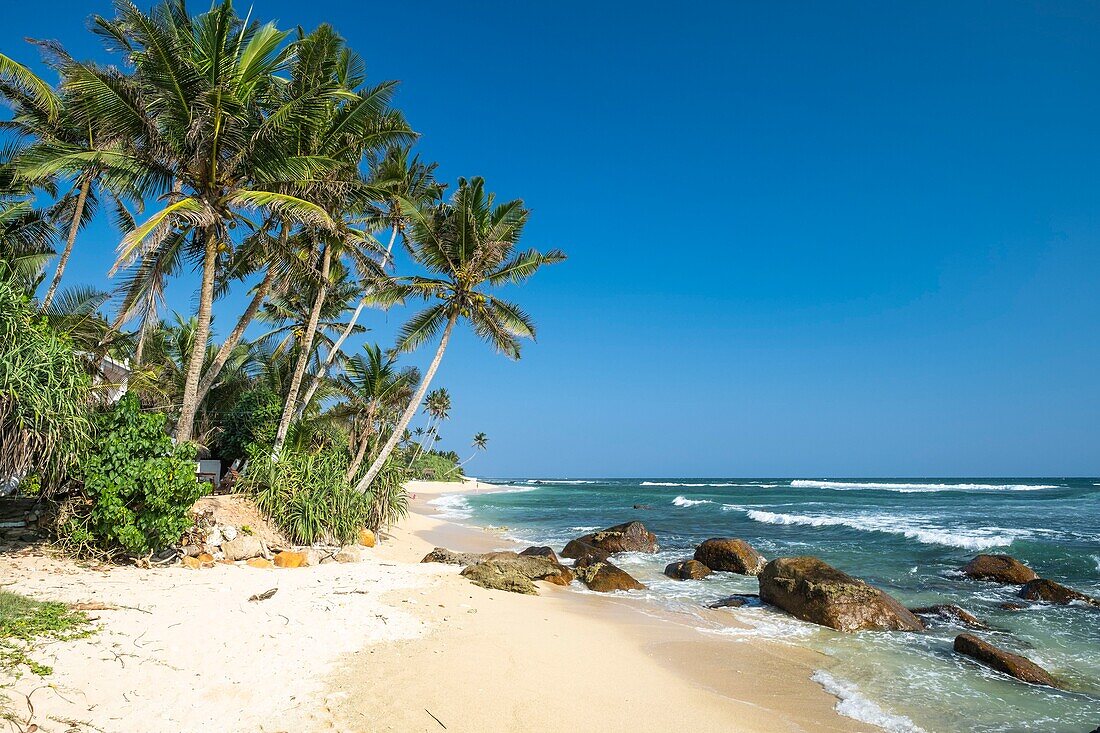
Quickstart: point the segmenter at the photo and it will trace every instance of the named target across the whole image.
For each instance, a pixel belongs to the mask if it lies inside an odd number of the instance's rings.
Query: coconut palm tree
[[[487,448],[488,439],[486,433],[482,432],[475,433],[475,435],[471,444],[475,451],[465,460],[458,465],[460,469],[480,452],[485,451]]]
[[[411,257],[432,275],[400,278],[391,286],[404,297],[420,297],[432,303],[409,320],[402,329],[398,344],[399,351],[411,351],[438,336],[437,350],[419,386],[375,460],[355,488],[365,493],[393,450],[425,396],[459,319],[468,321],[476,335],[510,358],[520,358],[520,338],[535,338],[535,327],[529,316],[517,306],[489,292],[494,286],[523,282],[543,266],[563,261],[566,255],[557,249],[544,254],[532,249],[518,253],[514,252],[529,214],[520,199],[496,205],[494,196],[486,192],[483,178],[461,179],[450,201],[431,206],[409,207]]]
[[[449,418],[451,406],[451,397],[446,388],[439,388],[429,393],[425,400],[424,412],[428,417],[428,423],[426,429],[427,442],[430,450],[438,440],[438,428],[442,421]],[[408,463],[409,468],[424,450],[425,441],[420,441],[414,454]]]

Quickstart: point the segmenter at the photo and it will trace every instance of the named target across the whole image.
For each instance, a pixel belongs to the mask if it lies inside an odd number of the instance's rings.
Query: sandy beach
[[[430,501],[445,493],[494,490],[486,484],[410,483],[412,513],[360,562],[279,571],[222,565],[207,570],[86,567],[36,554],[0,556],[0,574],[7,589],[39,598],[117,607],[90,612],[101,631],[86,639],[49,645],[38,656],[56,669],[47,679],[27,674],[12,684],[14,713],[32,716],[40,731],[570,731],[587,728],[650,731],[861,731],[873,729],[834,712],[837,700],[809,679],[825,658],[792,646],[750,639],[732,640],[703,634],[623,595],[605,596],[540,583],[540,596],[528,596],[480,589],[459,576],[458,566],[418,563],[434,545],[466,552],[513,548],[501,535],[440,519]],[[278,588],[268,600],[249,602],[249,596]]]

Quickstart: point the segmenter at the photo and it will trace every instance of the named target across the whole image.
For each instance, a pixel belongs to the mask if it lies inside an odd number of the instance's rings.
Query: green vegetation
[[[9,674],[17,674],[20,667],[26,666],[33,674],[48,675],[53,671],[50,667],[34,660],[31,656],[36,645],[49,640],[65,641],[88,636],[94,632],[85,613],[73,610],[61,603],[36,601],[8,591],[0,590],[0,671]]]
[[[360,526],[385,527],[408,511],[402,483],[409,475],[447,479],[462,474],[458,455],[441,450],[439,428],[452,412],[450,393],[432,384],[455,327],[462,320],[499,352],[518,359],[520,340],[536,335],[527,313],[495,292],[565,258],[561,252],[518,249],[528,210],[519,198],[500,204],[481,178],[460,179],[451,187],[435,179],[437,166],[412,152],[418,136],[393,103],[397,82],[367,79],[366,64],[330,25],[286,30],[239,14],[229,0],[217,0],[204,12],[191,16],[182,0],[163,0],[148,11],[120,2],[113,17],[92,16],[91,27],[106,46],[110,64],[75,60],[57,43],[37,44],[57,86],[47,84],[20,61],[0,55],[0,95],[10,108],[0,155],[0,474],[20,476],[33,467],[46,494],[63,485],[78,496],[75,516],[64,520],[65,536],[76,545],[144,555],[176,541],[195,489],[191,461],[198,454],[243,461],[241,484],[298,541],[348,540]],[[107,212],[118,233],[117,256],[104,274],[117,276],[115,292],[68,286],[67,264],[90,222]],[[414,299],[428,304],[407,321],[396,344],[347,348],[348,339],[365,331],[370,309],[401,308]],[[196,292],[194,311],[182,314],[162,312],[169,287]],[[438,344],[425,373],[398,360],[430,341]],[[230,293],[248,303],[236,317],[214,319],[217,302]],[[109,407],[124,379],[129,395],[117,408]],[[427,424],[408,432],[423,405]]]
[[[191,444],[175,445],[164,431],[164,416],[156,413],[143,413],[135,396],[127,394],[110,410],[99,415],[95,450],[87,460],[84,470],[84,493],[87,505],[61,528],[68,542],[76,546],[89,545],[107,549],[120,548],[131,555],[146,555],[176,542],[191,523],[190,509],[202,492],[195,475],[194,448]]]

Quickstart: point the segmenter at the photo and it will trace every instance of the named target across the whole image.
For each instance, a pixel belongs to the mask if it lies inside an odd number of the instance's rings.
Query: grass
[[[34,660],[30,655],[39,644],[49,640],[66,641],[86,637],[94,633],[95,629],[89,626],[90,621],[85,613],[71,609],[63,603],[38,601],[0,589],[0,672],[16,674],[22,665],[35,674],[42,676],[52,673],[52,668]]]

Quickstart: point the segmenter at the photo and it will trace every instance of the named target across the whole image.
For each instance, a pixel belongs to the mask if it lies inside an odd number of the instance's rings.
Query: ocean
[[[505,528],[504,535],[526,543],[562,547],[570,538],[636,518],[657,535],[661,549],[656,555],[628,553],[614,561],[648,586],[647,599],[683,614],[695,615],[699,629],[736,638],[762,636],[819,650],[830,657],[828,666],[814,674],[814,679],[839,698],[839,712],[894,732],[1027,731],[1087,733],[1100,725],[1100,610],[1079,606],[1028,605],[1023,611],[1005,611],[998,604],[1016,600],[1017,587],[967,580],[958,570],[978,552],[1007,553],[1029,564],[1039,575],[1100,598],[1100,479],[923,478],[919,479],[484,479],[503,489],[490,493],[445,496],[435,501],[438,514],[472,524]],[[703,610],[703,604],[733,593],[757,592],[757,579],[720,572],[698,581],[673,581],[661,574],[666,563],[691,557],[695,545],[708,537],[740,537],[768,557],[813,555],[890,593],[910,607],[953,602],[987,622],[994,630],[975,634],[1037,662],[1066,684],[1066,691],[1026,685],[985,669],[951,651],[954,635],[970,630],[937,622],[924,634],[870,632],[844,634],[799,621],[760,604],[719,611]],[[752,628],[748,631],[713,622],[716,613],[729,613]]]

